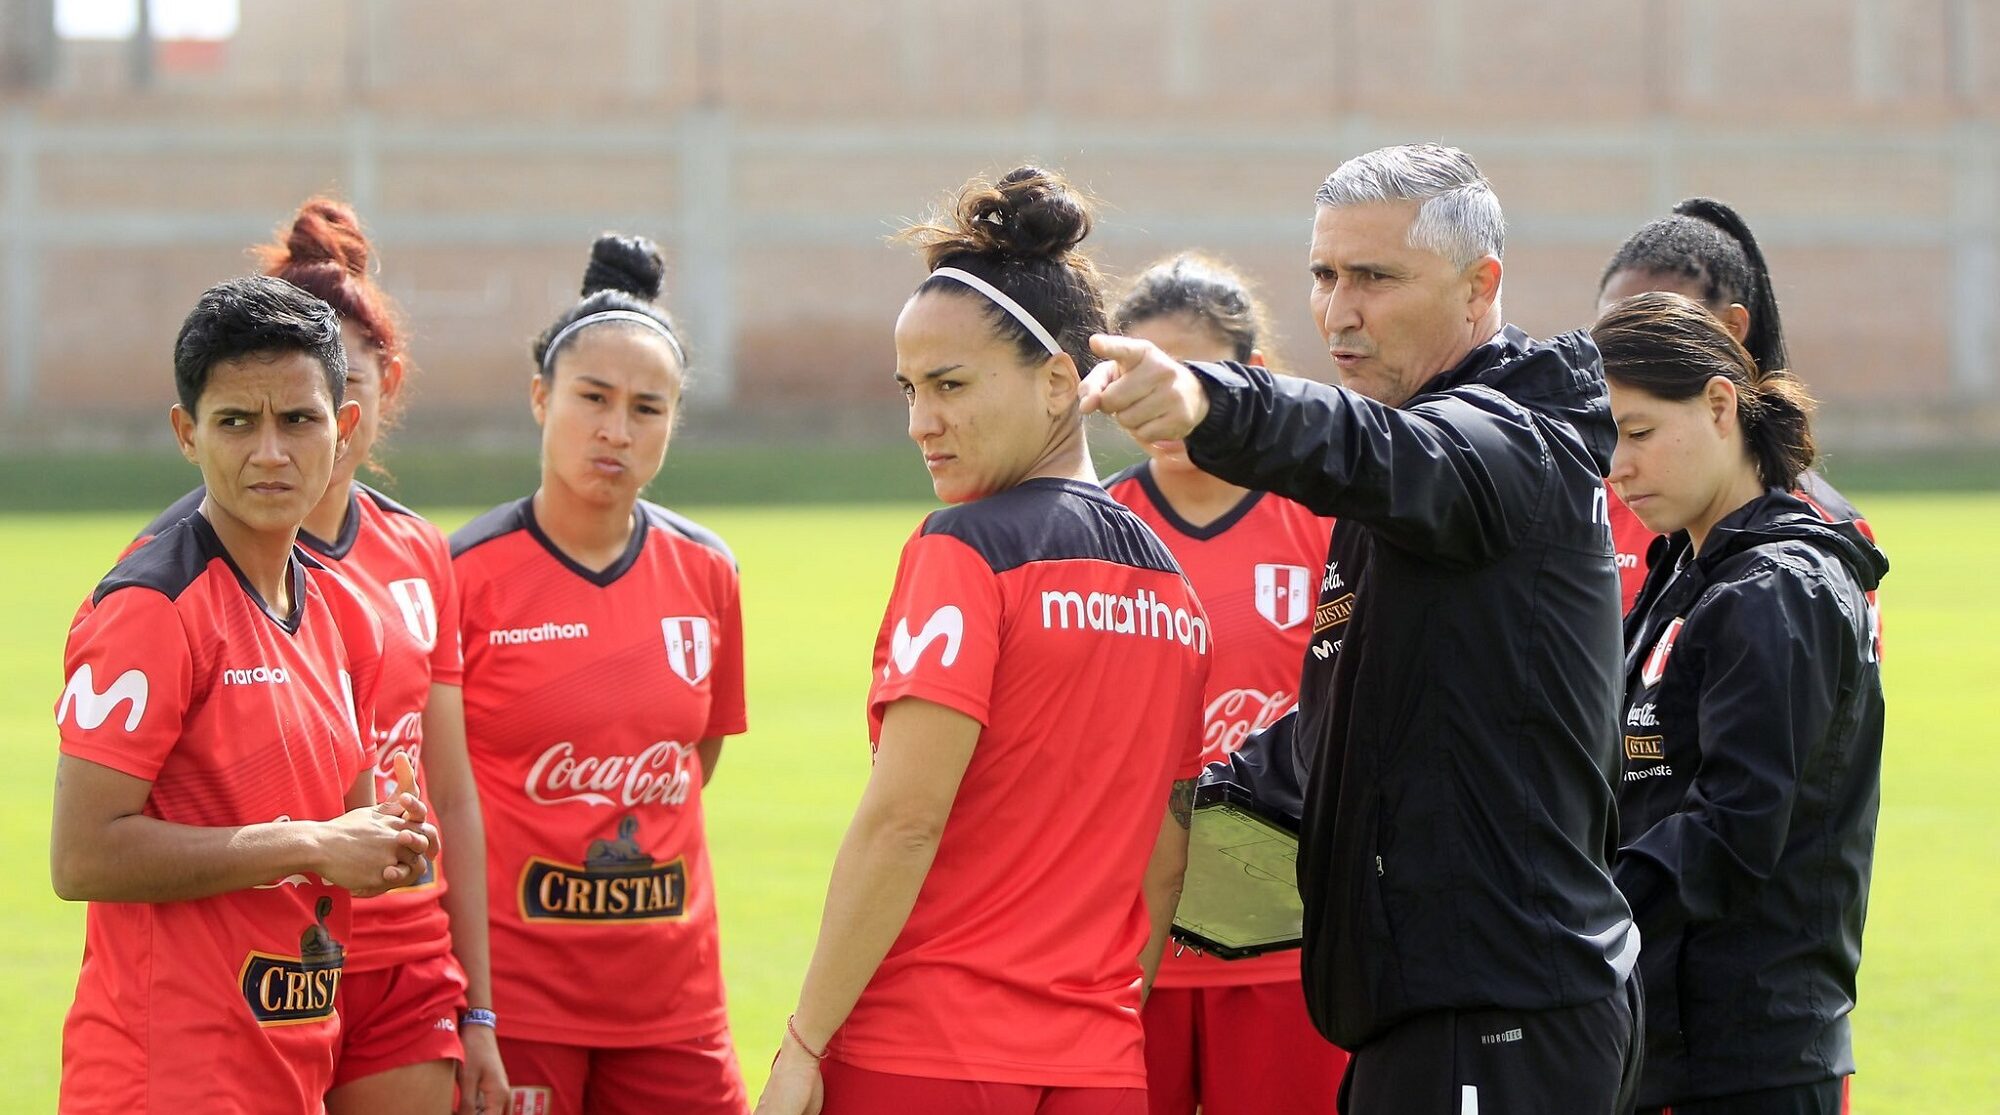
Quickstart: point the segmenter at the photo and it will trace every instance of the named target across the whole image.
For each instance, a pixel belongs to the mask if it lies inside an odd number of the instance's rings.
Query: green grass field
[[[1882,818],[1857,1028],[1855,1110],[1862,1113],[1999,1111],[2000,1067],[1986,1036],[2000,1003],[2000,953],[1987,946],[2000,915],[1994,787],[2000,776],[2000,684],[1992,634],[2000,628],[2000,607],[1989,594],[1993,553],[2000,552],[2000,495],[1884,496],[1863,499],[1895,564],[1883,594],[1888,643],[1889,735]],[[728,537],[744,567],[752,732],[731,744],[707,797],[735,1033],[754,1093],[772,1056],[811,946],[831,856],[868,769],[863,702],[869,651],[899,546],[923,513],[919,505],[701,509],[696,516]],[[55,741],[51,710],[62,684],[60,656],[68,618],[145,514],[0,516],[0,752],[10,776],[0,781],[0,856],[19,865],[0,879],[0,1074],[14,1111],[54,1110],[60,1024],[73,990],[84,910],[55,900],[44,868]],[[442,511],[437,521],[455,526],[467,513]]]

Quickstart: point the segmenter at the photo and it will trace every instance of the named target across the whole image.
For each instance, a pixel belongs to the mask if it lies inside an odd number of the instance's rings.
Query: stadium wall
[[[164,448],[171,334],[198,290],[249,265],[245,252],[313,191],[352,199],[378,239],[384,283],[409,312],[419,376],[406,438],[424,451],[513,450],[526,443],[527,341],[572,294],[591,235],[607,227],[653,235],[668,249],[670,296],[696,357],[690,442],[723,446],[892,438],[902,422],[890,375],[890,322],[919,269],[886,235],[969,174],[1032,159],[1063,167],[1105,202],[1097,249],[1116,273],[1190,245],[1237,259],[1260,281],[1276,313],[1281,361],[1304,374],[1326,374],[1304,306],[1303,258],[1312,187],[1344,157],[1385,143],[1437,138],[1469,149],[1493,178],[1509,217],[1507,316],[1538,334],[1587,324],[1601,264],[1630,230],[1691,193],[1738,204],[1768,247],[1799,371],[1826,401],[1826,442],[1851,453],[2000,443],[2000,133],[2000,6],[1970,0],[1242,0],[1028,0],[1003,6],[952,0],[827,4],[819,0],[625,0],[591,6],[360,0],[313,8],[310,35],[293,0],[242,0],[239,26],[224,41],[156,43],[139,59],[129,43],[49,38],[46,51],[0,50],[0,455]],[[47,2],[0,0],[14,25]]]

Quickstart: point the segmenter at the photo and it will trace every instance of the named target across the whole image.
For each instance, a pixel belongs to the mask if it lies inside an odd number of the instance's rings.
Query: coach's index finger
[[[1079,392],[1079,407],[1081,413],[1088,414],[1100,409],[1102,393],[1121,375],[1121,368],[1115,361],[1105,360],[1096,364],[1080,383]]]

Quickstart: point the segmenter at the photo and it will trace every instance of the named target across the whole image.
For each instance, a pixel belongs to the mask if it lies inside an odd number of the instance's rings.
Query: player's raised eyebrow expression
[[[617,390],[616,385],[596,377],[586,374],[578,375],[579,380],[605,390]],[[656,392],[634,392],[634,397],[647,401],[661,401],[667,397],[662,393]]]

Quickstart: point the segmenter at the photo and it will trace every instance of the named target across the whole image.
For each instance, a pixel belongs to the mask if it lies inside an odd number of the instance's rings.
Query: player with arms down
[[[727,1025],[702,797],[727,737],[746,730],[738,575],[728,548],[713,533],[639,496],[662,466],[682,397],[688,363],[678,332],[660,304],[665,265],[649,240],[607,234],[595,241],[578,300],[536,339],[529,402],[542,431],[541,483],[533,495],[495,507],[451,536],[460,589],[468,740],[487,822],[495,1003],[515,1110],[546,1115],[676,1112],[688,1115],[740,1115],[748,1103]]]
[[[963,188],[947,216],[910,230],[930,269],[896,322],[896,377],[909,407],[909,427],[946,509],[930,515],[905,546],[875,650],[868,707],[875,766],[834,864],[819,940],[758,1111],[776,1115],[941,1111],[1013,1115],[1141,1114],[1146,1110],[1141,1002],[1165,941],[1185,864],[1188,812],[1200,748],[1200,700],[1211,644],[1205,617],[1168,551],[1142,522],[1098,487],[1086,450],[1077,388],[1090,334],[1105,327],[1101,280],[1078,246],[1090,227],[1089,209],[1058,175],[1028,166]]]

